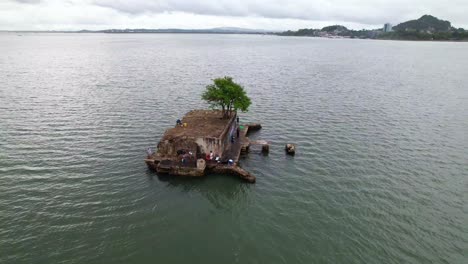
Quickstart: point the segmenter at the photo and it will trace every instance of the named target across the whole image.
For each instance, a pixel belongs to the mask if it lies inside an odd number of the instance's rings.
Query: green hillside
[[[411,20],[400,24],[392,28],[395,31],[414,31],[430,33],[435,32],[449,32],[452,28],[450,21],[441,20],[433,16],[429,15],[425,15],[420,18],[416,20]]]
[[[353,38],[383,39],[400,40],[433,40],[456,41],[468,41],[468,31],[462,28],[457,29],[451,26],[451,22],[439,19],[431,15],[425,15],[418,19],[404,22],[394,27],[392,32],[383,32],[382,28],[371,30],[352,30],[340,25],[334,25],[325,27],[321,29],[302,29],[295,31],[286,31],[276,35],[289,36],[329,37],[336,38],[336,37]]]

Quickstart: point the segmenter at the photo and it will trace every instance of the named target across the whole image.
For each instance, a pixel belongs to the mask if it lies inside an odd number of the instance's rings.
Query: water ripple
[[[183,263],[195,259],[200,262],[254,263],[464,263],[467,240],[463,194],[466,190],[468,116],[464,108],[468,95],[464,85],[468,80],[465,72],[468,52],[464,43],[428,43],[222,35],[174,35],[26,34],[22,39],[5,33],[0,36],[0,154],[0,263],[77,263],[154,262]],[[240,115],[242,122],[261,122],[264,128],[250,137],[264,139],[272,143],[269,157],[253,151],[241,164],[258,177],[257,185],[247,185],[232,177],[213,175],[200,179],[158,176],[148,171],[143,162],[144,150],[149,146],[154,147],[164,131],[190,109],[207,107],[198,97],[210,79],[229,74],[243,84],[254,102],[249,113]],[[297,143],[298,151],[294,158],[284,155],[284,143]]]

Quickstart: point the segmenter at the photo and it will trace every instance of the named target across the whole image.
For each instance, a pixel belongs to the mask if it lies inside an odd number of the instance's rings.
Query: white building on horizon
[[[389,32],[393,31],[392,28],[392,24],[388,23],[385,23],[383,28],[383,32]]]

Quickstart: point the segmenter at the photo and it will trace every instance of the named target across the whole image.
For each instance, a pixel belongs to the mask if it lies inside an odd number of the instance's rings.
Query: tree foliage
[[[213,80],[213,84],[207,85],[205,90],[202,95],[202,99],[209,103],[212,108],[216,108],[220,107],[223,113],[223,118],[229,118],[233,111],[241,110],[242,112],[246,112],[251,104],[251,99],[247,95],[243,87],[233,81],[232,77],[227,76],[222,78],[217,78]]]

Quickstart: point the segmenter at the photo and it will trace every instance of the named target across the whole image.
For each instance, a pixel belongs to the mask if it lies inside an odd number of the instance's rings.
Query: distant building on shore
[[[383,32],[389,32],[393,31],[392,28],[392,24],[388,23],[385,23],[383,28]]]

